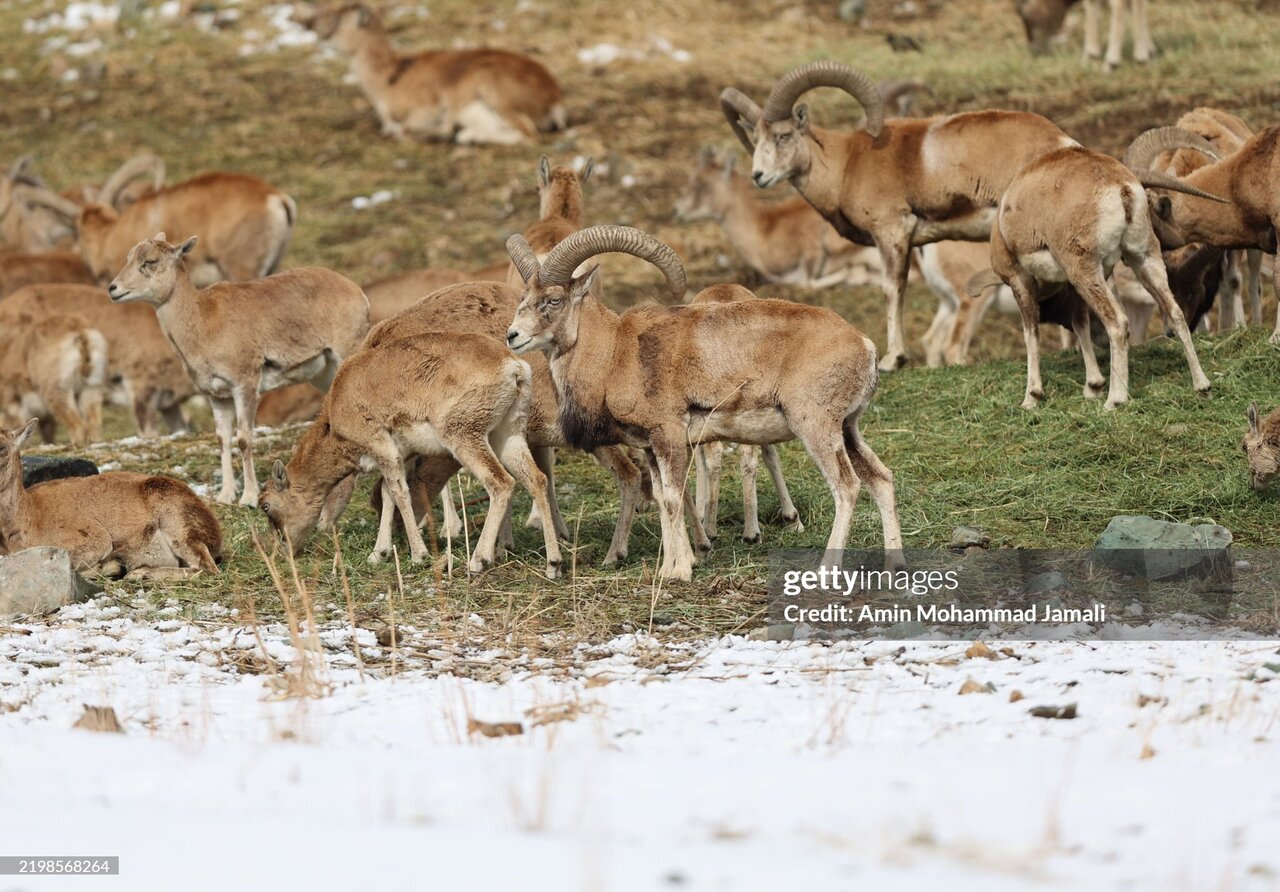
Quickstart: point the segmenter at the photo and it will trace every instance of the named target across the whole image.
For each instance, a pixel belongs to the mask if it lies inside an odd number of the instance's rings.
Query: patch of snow
[[[392,200],[396,197],[396,193],[389,190],[380,190],[369,196],[360,196],[354,197],[351,201],[352,207],[357,210],[363,210],[383,204]]]

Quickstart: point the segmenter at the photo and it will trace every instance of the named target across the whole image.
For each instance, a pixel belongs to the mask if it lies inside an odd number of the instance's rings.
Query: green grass
[[[436,0],[424,21],[408,16],[392,23],[402,47],[483,42],[537,52],[564,82],[574,128],[539,145],[484,149],[387,142],[357,88],[340,82],[344,66],[304,48],[240,58],[245,29],[265,30],[261,3],[246,1],[241,25],[209,35],[186,23],[138,26],[135,38],[102,31],[107,69],[102,81],[60,82],[60,54],[41,52],[45,37],[22,34],[22,22],[45,11],[33,1],[0,5],[0,44],[13,77],[0,82],[0,163],[32,153],[39,171],[57,186],[97,179],[145,147],[165,157],[172,181],[212,168],[254,171],[297,198],[301,220],[285,265],[325,264],[361,281],[426,264],[472,269],[503,259],[502,240],[536,218],[534,175],[538,156],[592,155],[608,165],[588,186],[586,219],[643,226],[681,247],[695,288],[737,277],[717,259],[729,250],[715,225],[675,226],[670,209],[702,144],[735,145],[716,104],[720,87],[734,83],[761,101],[773,77],[799,61],[827,56],[853,61],[878,77],[923,77],[939,92],[925,112],[996,106],[1037,110],[1089,145],[1115,153],[1144,128],[1168,123],[1195,104],[1214,103],[1261,127],[1278,118],[1280,53],[1258,2],[1173,0],[1153,6],[1154,35],[1163,54],[1147,68],[1130,65],[1111,75],[1080,65],[1075,41],[1039,61],[1027,55],[1010,4],[993,0],[951,0],[932,18],[892,20],[888,1],[872,3],[872,28],[859,30],[834,18],[835,3],[711,2],[544,2],[522,15],[513,1]],[[1280,502],[1249,491],[1238,444],[1249,399],[1269,406],[1280,392],[1280,357],[1260,333],[1196,339],[1214,394],[1195,397],[1181,352],[1165,341],[1133,351],[1131,404],[1108,414],[1079,395],[1084,374],[1077,356],[1045,356],[1046,403],[1033,414],[1018,409],[1024,382],[1021,339],[1009,318],[991,318],[975,343],[974,367],[886,374],[864,425],[868,440],[896,473],[903,530],[908,547],[942,546],[958,523],[981,525],[997,544],[1025,547],[1088,546],[1114,513],[1145,513],[1177,520],[1208,518],[1228,526],[1243,546],[1280,545]],[[395,616],[447,628],[478,612],[495,640],[561,630],[580,640],[673,621],[684,634],[723,632],[759,624],[769,547],[822,544],[831,523],[830,495],[798,445],[783,449],[788,479],[808,531],[797,535],[779,527],[776,498],[761,474],[765,545],[751,547],[735,540],[742,514],[735,473],[725,480],[720,541],[692,584],[654,586],[657,516],[648,508],[635,524],[629,564],[614,573],[597,569],[612,530],[615,502],[607,475],[587,459],[567,452],[561,459],[562,506],[579,543],[573,580],[548,584],[536,571],[540,534],[517,525],[517,561],[467,583],[461,574],[437,588],[434,572],[405,568],[403,596],[393,570],[364,563],[376,532],[364,489],[340,526],[357,612],[365,616]],[[255,513],[219,507],[231,557],[222,577],[144,587],[154,604],[254,601],[269,616],[281,608],[249,536],[266,525]],[[181,464],[189,479],[209,484],[217,468],[216,446],[208,433],[169,441],[110,447],[94,457],[164,473]],[[771,285],[758,293],[831,306],[883,345],[883,303],[875,288],[841,288],[814,294]],[[645,49],[655,34],[694,54],[683,66],[658,57],[594,69],[577,61],[576,50],[602,41]],[[298,566],[322,609],[346,610],[331,543],[316,539]],[[622,306],[654,293],[658,276],[641,264],[624,261],[608,266],[610,297]],[[811,97],[817,119],[836,125],[856,117],[848,100],[826,90]],[[906,321],[910,339],[923,334],[934,305],[923,286],[912,286]],[[859,505],[854,545],[877,545],[880,523],[866,498]],[[884,42],[888,30],[923,37],[925,53],[895,55]],[[259,443],[258,468],[287,455],[297,433]],[[396,201],[361,213],[349,201],[382,188],[397,192]],[[111,416],[113,434],[131,434],[121,415]]]

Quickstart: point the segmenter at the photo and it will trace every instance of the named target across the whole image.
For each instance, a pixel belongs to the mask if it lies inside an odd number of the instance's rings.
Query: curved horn
[[[918,93],[923,93],[931,97],[936,97],[935,93],[931,86],[922,81],[887,80],[880,83],[877,87],[880,93],[884,107],[903,116],[909,115],[914,101],[903,103],[903,99]]]
[[[801,95],[814,88],[828,86],[844,90],[859,102],[866,116],[865,130],[873,136],[879,136],[884,124],[884,105],[878,89],[867,75],[849,66],[833,61],[818,61],[799,66],[786,74],[774,85],[763,111],[765,121],[779,121],[789,116],[795,103]]]
[[[754,127],[760,116],[761,110],[751,99],[741,92],[733,88],[727,88],[722,91],[720,98],[721,108],[735,134],[749,153],[754,152],[754,145],[749,135],[741,126],[741,121],[746,120]]]
[[[1136,177],[1144,187],[1170,190],[1221,203],[1232,203],[1227,199],[1201,190],[1173,176],[1152,170],[1141,170],[1135,172]]]
[[[32,162],[31,156],[22,156],[9,168],[8,173],[9,179],[16,181],[20,180],[24,175],[27,168],[31,166]]]
[[[1125,154],[1123,164],[1135,173],[1148,170],[1153,160],[1162,152],[1183,148],[1199,151],[1215,162],[1221,160],[1221,156],[1214,146],[1202,137],[1186,129],[1177,127],[1162,127],[1149,130],[1138,136],[1130,145]]]
[[[506,241],[506,247],[511,260],[526,283],[531,281],[540,274],[541,268],[533,250],[521,234],[514,234]]]
[[[546,257],[542,266],[542,281],[551,284],[566,285],[577,268],[585,261],[597,255],[607,253],[626,253],[650,262],[664,273],[673,296],[678,301],[683,300],[687,288],[685,272],[676,252],[642,230],[619,225],[599,225],[575,232],[559,243]]]
[[[79,218],[81,210],[80,206],[74,202],[45,187],[22,184],[14,188],[14,199],[21,204],[39,206],[48,209],[74,223]]]
[[[153,189],[157,191],[163,187],[166,171],[164,161],[156,155],[149,153],[141,153],[124,162],[103,184],[98,197],[99,202],[118,208],[118,200],[123,189],[133,181],[148,174],[152,176]]]
[[[988,288],[1001,286],[1005,284],[1003,280],[994,270],[989,268],[975,273],[966,281],[966,292],[973,298],[979,298]]]

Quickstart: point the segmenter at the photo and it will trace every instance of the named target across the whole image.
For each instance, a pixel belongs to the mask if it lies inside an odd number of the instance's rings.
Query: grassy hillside
[[[1035,109],[1052,117],[1078,139],[1116,152],[1145,127],[1169,123],[1184,109],[1209,102],[1245,116],[1256,127],[1278,120],[1280,48],[1269,38],[1269,14],[1262,3],[1171,0],[1152,8],[1160,58],[1109,76],[1079,64],[1078,37],[1047,59],[1031,59],[1021,41],[1017,18],[998,0],[951,0],[930,17],[893,17],[894,4],[873,0],[865,29],[838,21],[834,2],[651,2],[647,4],[436,0],[424,17],[403,5],[390,20],[403,47],[486,43],[536,52],[564,81],[574,127],[544,143],[513,148],[470,148],[388,142],[356,87],[342,83],[344,65],[307,46],[241,55],[274,35],[268,8],[254,2],[234,5],[241,17],[224,28],[201,31],[192,19],[132,22],[131,33],[94,29],[71,40],[101,40],[86,58],[46,44],[55,31],[24,34],[24,23],[48,13],[43,3],[0,3],[0,164],[27,152],[51,183],[65,185],[100,178],[140,147],[165,156],[173,180],[213,167],[258,172],[296,196],[301,222],[285,265],[326,264],[361,280],[423,264],[476,268],[502,259],[501,242],[536,217],[534,170],[540,153],[559,159],[590,154],[607,165],[589,186],[587,219],[638,224],[680,244],[695,286],[740,275],[737,262],[712,223],[681,227],[670,222],[672,206],[699,147],[734,145],[714,99],[728,83],[763,98],[773,77],[797,62],[828,56],[852,61],[879,77],[924,77],[937,89],[925,111],[984,107]],[[1110,414],[1080,397],[1083,371],[1076,356],[1048,355],[1043,362],[1047,400],[1039,412],[1022,412],[1022,344],[1010,319],[994,319],[983,329],[973,367],[887,374],[866,421],[867,438],[896,473],[905,541],[914,548],[942,545],[959,522],[983,526],[997,543],[1022,547],[1088,545],[1113,513],[1147,513],[1181,521],[1208,517],[1231,528],[1242,545],[1280,545],[1280,505],[1248,490],[1239,443],[1245,404],[1280,400],[1280,354],[1266,344],[1264,332],[1196,339],[1206,371],[1215,383],[1209,399],[1195,397],[1179,350],[1168,342],[1136,350],[1131,361],[1134,403]],[[651,509],[636,523],[629,565],[615,574],[594,569],[610,535],[615,507],[606,475],[586,459],[564,455],[561,496],[580,545],[573,583],[548,584],[521,563],[504,565],[469,586],[458,579],[439,589],[431,572],[405,572],[402,597],[393,598],[392,611],[410,611],[420,623],[465,618],[474,609],[490,620],[489,629],[615,631],[625,622],[680,620],[689,632],[724,631],[751,623],[761,610],[767,547],[821,544],[832,520],[827,490],[803,453],[794,445],[784,450],[790,484],[808,530],[801,535],[777,527],[777,505],[767,482],[761,482],[766,545],[735,544],[734,525],[741,523],[736,480],[726,480],[720,543],[692,586],[651,586],[658,523]],[[149,589],[155,600],[223,599],[230,606],[253,596],[259,610],[278,610],[274,589],[249,539],[266,525],[254,513],[218,508],[231,542],[231,563],[222,579],[203,579]],[[95,452],[124,467],[174,473],[207,484],[217,469],[212,435],[116,445]],[[374,534],[371,514],[359,496],[344,521],[342,543],[358,611],[386,615],[385,591],[402,585],[387,568],[372,570],[364,562]],[[759,293],[832,306],[883,344],[883,313],[876,289],[836,288],[816,295],[774,285]],[[345,610],[331,543],[316,542],[298,569],[317,592],[317,603]],[[611,265],[610,293],[622,305],[652,293],[658,276],[639,264]],[[818,120],[853,122],[853,105],[838,95],[814,94]],[[913,286],[907,334],[917,339],[933,313],[927,292]],[[880,538],[874,510],[864,498],[859,510],[855,542],[872,546]],[[921,38],[924,53],[892,53],[884,40],[889,31]],[[614,43],[626,57],[610,63],[582,61],[578,51]],[[263,442],[258,465],[287,455],[294,433]],[[105,76],[68,81],[62,71],[105,59]],[[355,210],[351,199],[386,188],[395,199],[368,210]],[[531,556],[539,537],[518,528],[517,555]],[[122,416],[112,418],[112,431],[128,434]],[[672,49],[690,54],[689,62],[672,58]]]

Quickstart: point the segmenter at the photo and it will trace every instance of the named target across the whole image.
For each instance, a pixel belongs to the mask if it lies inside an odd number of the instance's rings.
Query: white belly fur
[[[781,411],[772,408],[740,411],[729,414],[723,411],[690,413],[687,425],[690,442],[723,440],[756,445],[766,445],[794,440],[794,435]]]

